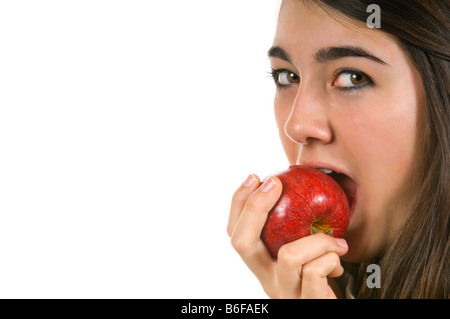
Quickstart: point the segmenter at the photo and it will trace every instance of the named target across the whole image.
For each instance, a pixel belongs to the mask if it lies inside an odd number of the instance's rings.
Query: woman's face
[[[282,4],[274,43],[269,53],[277,89],[275,97],[275,114],[281,140],[290,163],[330,169],[341,174],[331,174],[339,182],[351,200],[351,219],[348,231],[345,237],[349,245],[349,251],[343,259],[356,262],[376,258],[400,229],[402,221],[411,205],[420,178],[414,174],[419,164],[418,157],[421,133],[424,129],[425,99],[419,74],[395,39],[382,31],[368,28],[364,23],[351,22],[339,13],[330,9],[325,10],[309,1],[285,0]]]

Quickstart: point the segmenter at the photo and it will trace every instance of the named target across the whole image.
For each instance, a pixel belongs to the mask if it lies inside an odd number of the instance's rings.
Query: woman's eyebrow
[[[292,63],[291,59],[290,59],[289,55],[285,50],[278,46],[273,46],[268,50],[268,54],[269,58],[275,57],[281,59],[290,63]]]
[[[320,63],[324,63],[330,61],[335,60],[346,57],[362,57],[367,58],[381,64],[388,64],[374,55],[368,53],[367,51],[360,47],[348,46],[344,47],[332,47],[322,48],[317,51],[314,55],[315,60]]]
[[[335,60],[346,57],[362,57],[367,58],[374,61],[378,63],[387,65],[387,63],[375,56],[369,53],[361,47],[347,46],[342,47],[328,47],[319,49],[314,55],[314,58],[317,62],[322,63]],[[269,49],[268,54],[269,58],[275,57],[286,61],[292,64],[292,61],[289,55],[285,50],[278,46],[274,46]]]

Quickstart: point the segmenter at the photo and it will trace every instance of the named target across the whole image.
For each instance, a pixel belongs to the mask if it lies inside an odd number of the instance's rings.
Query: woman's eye
[[[370,76],[367,75],[362,72],[354,70],[343,70],[338,73],[333,82],[333,86],[334,86],[340,89],[354,89],[361,88],[367,86],[372,86],[374,83]]]
[[[288,86],[292,84],[299,83],[300,79],[298,75],[291,71],[285,69],[282,69],[278,70],[272,70],[272,77],[277,87],[284,87]]]

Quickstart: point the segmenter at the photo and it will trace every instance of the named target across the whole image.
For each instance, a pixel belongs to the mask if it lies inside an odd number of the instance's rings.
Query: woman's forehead
[[[400,48],[397,40],[391,35],[379,30],[369,28],[366,24],[352,19],[333,9],[327,7],[325,9],[311,1],[285,0],[281,5],[276,32],[274,37],[273,46],[282,48],[287,52],[295,59],[295,55],[307,54],[309,56],[324,48],[331,47],[358,47],[371,52],[378,56],[385,56],[382,60],[389,64],[389,55],[397,55]]]

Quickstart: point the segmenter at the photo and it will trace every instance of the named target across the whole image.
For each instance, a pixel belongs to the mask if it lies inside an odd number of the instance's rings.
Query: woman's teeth
[[[334,171],[333,170],[324,168],[319,168],[317,169],[323,172],[323,173],[330,174]]]

